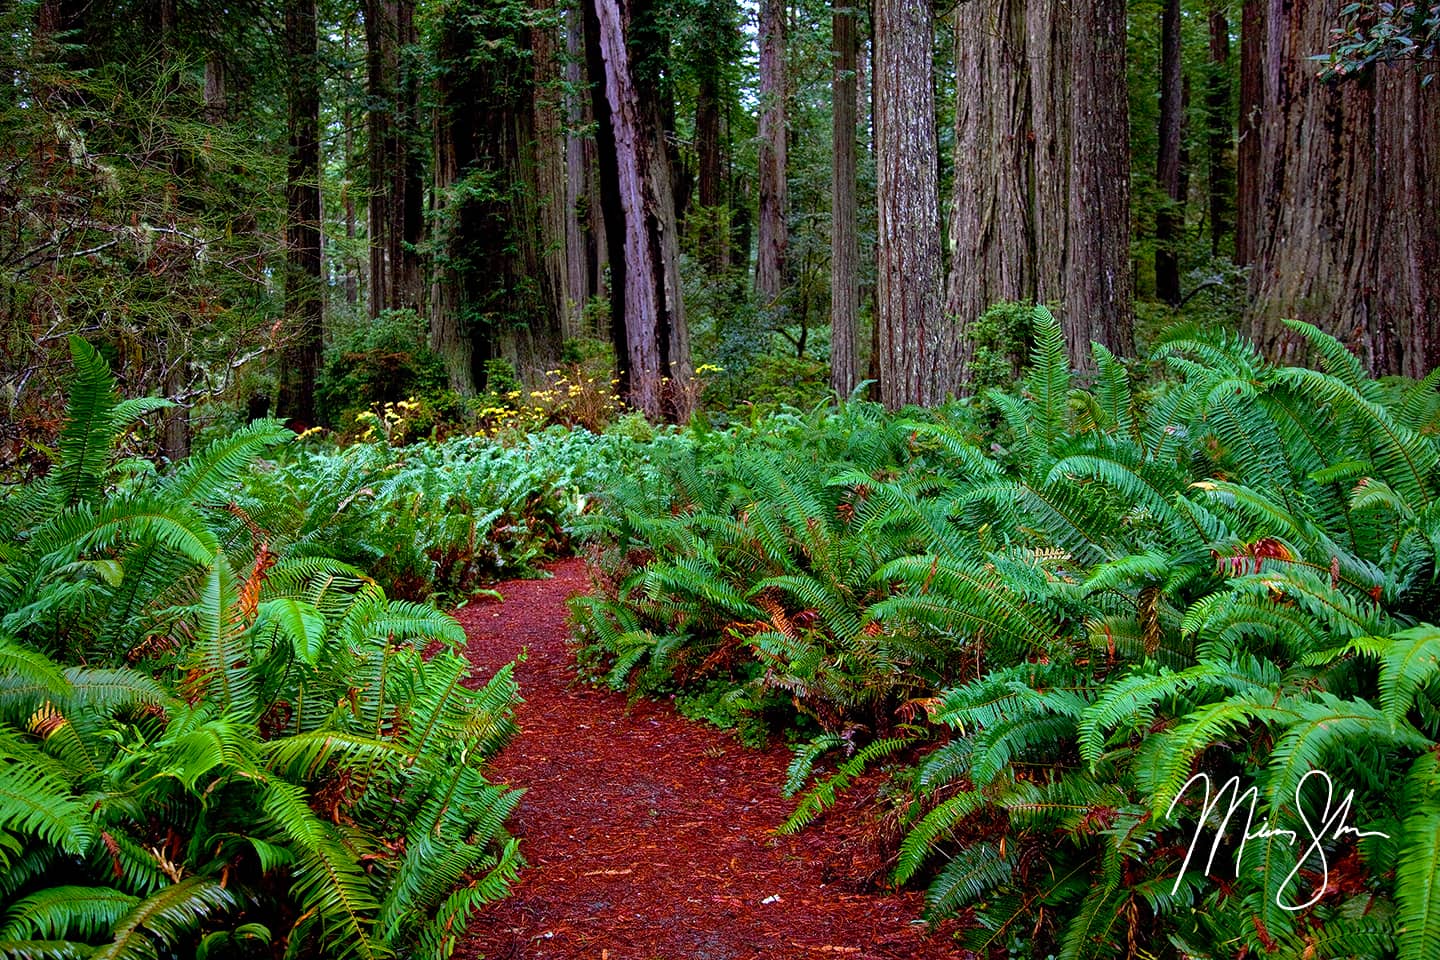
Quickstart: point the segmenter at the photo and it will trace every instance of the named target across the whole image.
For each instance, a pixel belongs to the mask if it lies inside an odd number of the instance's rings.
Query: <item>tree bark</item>
[[[1130,253],[1128,95],[1126,72],[1126,0],[1089,0],[1071,5],[1073,50],[1071,114],[1072,164],[1067,225],[1066,292],[1063,318],[1072,364],[1081,369],[1092,368],[1090,342],[1099,342],[1120,356],[1133,355],[1133,282]]]
[[[858,382],[857,340],[859,299],[858,272],[856,125],[857,101],[857,36],[854,0],[833,0],[832,29],[834,64],[832,80],[831,275],[831,387],[840,398],[848,397]]]
[[[1265,13],[1265,0],[1245,0],[1241,10],[1242,23],[1238,129],[1236,152],[1236,178],[1235,261],[1241,265],[1251,265],[1256,253],[1254,231],[1259,221],[1261,168],[1262,114],[1265,98],[1265,58],[1267,20]]]
[[[1231,110],[1230,48],[1229,26],[1224,3],[1212,4],[1209,15],[1209,32],[1210,72],[1206,81],[1207,136],[1206,141],[1208,176],[1207,195],[1212,254],[1218,257],[1223,239],[1233,232],[1235,181],[1235,163],[1232,151],[1233,121]]]
[[[536,144],[534,37],[529,26],[488,22],[457,4],[439,32],[443,38],[436,56],[444,68],[437,72],[435,133],[437,230],[433,243],[440,252],[431,321],[431,345],[444,356],[452,387],[463,394],[481,385],[486,360],[506,359],[524,379],[533,382],[558,360],[561,346],[560,306],[556,298],[559,264],[548,265]]]
[[[1032,121],[1027,56],[1026,0],[969,1],[958,5],[955,12],[956,125],[954,187],[950,215],[951,268],[947,282],[946,311],[962,330],[994,303],[1020,301],[1036,298],[1036,258],[1031,191],[1034,140],[1028,133]],[[962,367],[970,362],[969,339],[960,336],[956,355]]]
[[[1251,108],[1259,117],[1259,180],[1243,198],[1239,214],[1251,238],[1249,333],[1264,352],[1282,362],[1303,359],[1303,342],[1280,323],[1281,318],[1303,319],[1338,337],[1362,358],[1372,374],[1425,375],[1440,362],[1440,199],[1433,185],[1440,180],[1440,89],[1420,87],[1420,76],[1405,64],[1381,65],[1343,83],[1322,83],[1310,54],[1324,48],[1341,0],[1293,6],[1249,0],[1244,46],[1257,48],[1246,69],[1264,68],[1245,78],[1253,98]]]
[[[1165,0],[1162,12],[1161,39],[1161,70],[1159,98],[1159,142],[1157,162],[1157,185],[1163,195],[1156,217],[1156,248],[1154,259],[1156,296],[1172,306],[1178,306],[1181,296],[1177,243],[1184,225],[1184,200],[1181,161],[1183,112],[1182,105],[1183,74],[1182,61],[1181,13],[1179,0]]]
[[[696,37],[689,50],[696,82],[695,134],[697,210],[687,221],[686,229],[693,232],[693,245],[703,266],[712,273],[728,269],[731,264],[731,199],[726,164],[726,140],[728,113],[733,98],[727,96],[724,71],[739,55],[741,44],[734,0],[706,0],[696,10]]]
[[[948,331],[941,328],[940,293],[941,262],[932,53],[932,14],[929,0],[875,0],[875,129],[877,156],[877,200],[878,322],[880,329],[882,402],[891,410],[910,403],[932,405],[944,399],[948,382]]]
[[[284,324],[285,338],[277,403],[278,413],[300,428],[315,424],[314,392],[321,354],[323,327],[323,307],[319,129],[320,83],[317,59],[316,0],[285,0],[285,38],[289,75],[289,152],[286,191],[286,263],[284,293]]]
[[[418,136],[418,86],[414,65],[402,49],[418,41],[414,23],[414,0],[365,0],[367,87],[370,103],[368,115],[370,197],[368,214],[370,246],[370,311],[372,317],[387,309],[420,309],[423,269],[414,247],[423,239],[423,165],[415,147]]]
[[[1118,0],[962,0],[955,12],[955,60],[957,77],[955,187],[950,214],[951,262],[945,309],[955,320],[957,335],[950,386],[958,389],[972,348],[962,331],[985,310],[996,302],[1029,300],[1056,304],[1073,364],[1089,363],[1089,343],[1095,339],[1121,354],[1133,352],[1129,247],[1129,168],[1124,5]]]
[[[605,297],[604,276],[608,257],[602,204],[599,200],[595,138],[581,134],[594,120],[590,94],[585,85],[590,82],[584,70],[585,42],[583,15],[577,7],[568,7],[565,16],[567,56],[565,65],[567,126],[565,134],[566,200],[566,308],[564,316],[564,333],[567,338],[608,336],[607,329],[591,329],[586,325],[585,308],[591,297]]]
[[[559,309],[558,324],[561,334],[571,311],[570,293],[567,280],[566,165],[564,130],[565,108],[561,87],[561,16],[553,0],[536,0],[534,7],[537,17],[531,29],[534,69],[534,125],[533,148],[535,160],[536,201],[539,215],[540,247],[544,282],[548,288],[544,299]]]
[[[634,0],[589,0],[586,5],[588,57],[593,75],[604,80],[596,86],[595,113],[603,132],[599,138],[602,193],[613,198],[606,225],[612,228],[612,314],[623,389],[632,405],[653,419],[681,420],[689,416],[694,399],[687,389],[693,378],[678,268],[679,252],[668,159],[659,138],[661,119],[653,90],[637,81],[628,40],[634,24],[650,12]]]
[[[759,27],[760,67],[759,170],[758,244],[755,285],[756,295],[763,306],[776,307],[784,289],[786,264],[788,199],[787,194],[787,95],[785,62],[786,0],[760,0]]]

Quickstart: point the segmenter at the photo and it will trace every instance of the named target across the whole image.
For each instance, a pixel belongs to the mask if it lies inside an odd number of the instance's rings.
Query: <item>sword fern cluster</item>
[[[362,567],[396,597],[457,601],[468,598],[484,580],[533,573],[542,561],[567,551],[574,527],[597,491],[616,482],[629,463],[643,456],[647,447],[619,434],[601,434],[555,427],[505,443],[482,437],[460,436],[441,442],[395,447],[382,440],[339,448],[287,450],[269,469],[250,471],[235,502],[265,525],[290,530],[295,551],[323,553]]]
[[[778,692],[821,729],[798,755],[791,787],[800,788],[829,750],[851,754],[808,792],[787,829],[814,818],[863,762],[925,751],[913,769],[895,880],[927,883],[929,917],[963,916],[970,948],[1052,950],[1062,957],[1154,956],[1429,957],[1440,955],[1440,632],[1434,625],[1440,545],[1440,372],[1421,382],[1376,383],[1336,341],[1300,323],[1320,369],[1272,366],[1237,338],[1175,335],[1152,354],[1143,391],[1115,358],[1096,346],[1094,383],[1080,389],[1071,379],[1059,327],[1038,310],[1032,364],[1020,389],[986,397],[1004,419],[998,432],[981,433],[962,407],[888,417],[862,404],[758,433],[699,439],[658,477],[626,487],[606,531],[613,590],[578,611],[614,682],[685,682],[723,669],[738,689]],[[1181,792],[1195,773],[1256,788],[1255,824],[1300,831],[1304,843],[1277,832],[1244,840],[1244,810],[1224,827],[1212,816],[1196,863],[1180,871],[1201,811],[1199,788]],[[1309,852],[1303,823],[1320,824],[1353,788],[1352,820],[1372,837],[1332,830]],[[1339,790],[1329,801],[1310,770],[1326,770]],[[1208,874],[1204,862],[1216,828],[1224,835]]]
[[[112,458],[117,436],[157,401],[117,401],[106,364],[88,345],[75,340],[76,373],[58,463],[41,483],[4,492],[0,510],[0,956],[20,958],[311,957],[445,956],[472,912],[505,895],[521,861],[504,824],[519,794],[485,780],[483,764],[511,735],[516,688],[508,667],[478,686],[459,650],[465,637],[454,620],[428,607],[392,599],[362,570],[320,554],[294,529],[266,525],[233,499],[238,479],[254,458],[289,435],[275,422],[258,422],[193,455],[163,479]]]

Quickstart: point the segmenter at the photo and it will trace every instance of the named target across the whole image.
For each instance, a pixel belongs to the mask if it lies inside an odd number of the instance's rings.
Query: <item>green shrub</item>
[[[864,765],[923,755],[911,772],[895,879],[926,882],[929,918],[962,916],[966,946],[982,953],[1013,947],[1077,958],[1149,954],[1431,958],[1440,947],[1439,848],[1440,656],[1440,448],[1435,373],[1424,382],[1375,383],[1335,339],[1296,323],[1322,370],[1273,366],[1236,337],[1187,329],[1157,345],[1145,395],[1132,391],[1128,368],[1098,347],[1093,383],[1075,388],[1058,324],[1037,308],[1030,368],[1019,388],[986,393],[1002,424],[980,435],[966,405],[890,416],[862,403],[805,417],[788,413],[729,431],[697,431],[617,491],[592,528],[609,589],[575,604],[588,652],[610,683],[638,690],[699,686],[704,713],[783,692],[800,724],[819,731],[797,754],[790,785],[799,791],[837,751],[840,763],[805,793],[786,830],[815,819]],[[1177,797],[1195,773],[1257,787],[1255,823],[1302,831],[1353,789],[1348,825],[1374,836],[1323,829],[1318,854],[1276,832],[1254,834],[1242,847],[1244,810],[1222,830],[1221,857],[1207,870],[1198,789]],[[1339,790],[1328,800],[1310,770],[1326,770]],[[1181,873],[1187,847],[1197,842],[1199,861]]]
[[[384,405],[419,399],[433,408],[432,421],[449,420],[460,413],[456,399],[442,400],[448,384],[443,361],[427,347],[428,335],[425,320],[411,310],[390,310],[382,312],[377,318],[335,338],[327,350],[322,371],[316,387],[317,413],[323,423],[348,431],[357,413],[380,410]],[[411,436],[427,436],[434,429],[433,421],[429,429],[413,428]]]
[[[277,463],[263,465],[245,475],[243,492],[235,501],[269,528],[285,530],[294,540],[365,569],[389,592],[401,598],[460,603],[488,579],[535,574],[539,564],[566,551],[579,516],[590,508],[595,494],[619,477],[630,462],[646,455],[643,447],[623,437],[556,428],[500,439],[470,435],[395,448],[381,439],[337,449],[327,445],[290,451]]]
[[[113,462],[117,436],[165,401],[116,399],[107,367],[93,349],[73,339],[76,373],[58,463],[42,482],[4,490],[0,506],[0,950],[8,956],[240,957],[274,953],[316,957],[448,956],[467,916],[506,894],[521,862],[516,843],[503,828],[519,794],[486,781],[482,766],[514,732],[511,714],[517,691],[508,666],[475,690],[458,623],[431,608],[390,599],[364,572],[326,556],[313,542],[268,525],[235,501],[235,480],[257,454],[291,436],[275,421],[260,421],[213,443],[162,478],[136,461]]]

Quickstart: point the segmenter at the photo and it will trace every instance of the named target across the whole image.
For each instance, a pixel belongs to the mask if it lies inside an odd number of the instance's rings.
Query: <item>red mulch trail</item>
[[[790,753],[782,745],[762,752],[744,748],[724,732],[681,718],[668,704],[628,703],[624,695],[576,682],[568,639],[566,599],[590,586],[581,560],[568,560],[552,566],[553,579],[501,583],[504,603],[478,601],[456,613],[469,635],[469,656],[483,670],[494,670],[526,649],[528,658],[516,671],[524,701],[517,713],[522,734],[493,762],[492,777],[528,789],[512,825],[528,863],[513,897],[483,912],[456,953],[459,958],[629,960],[755,960],[759,958],[863,958],[919,960],[952,956],[943,935],[930,936],[916,921],[923,905],[919,894],[878,894],[868,881],[881,867],[863,835],[873,826],[864,808],[875,787],[857,787],[820,821],[797,837],[778,838],[772,832],[793,806],[779,795]]]

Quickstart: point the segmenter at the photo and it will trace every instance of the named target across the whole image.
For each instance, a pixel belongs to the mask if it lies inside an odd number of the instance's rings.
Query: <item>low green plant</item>
[[[1130,955],[1427,958],[1439,951],[1440,690],[1435,610],[1440,607],[1440,450],[1435,373],[1422,382],[1374,382],[1338,341],[1297,322],[1319,369],[1271,365],[1238,337],[1183,328],[1156,345],[1143,394],[1132,388],[1129,368],[1098,346],[1089,385],[1073,382],[1059,325],[1038,307],[1029,370],[1016,389],[987,392],[1000,426],[983,431],[967,405],[890,416],[860,403],[805,418],[790,413],[724,432],[698,431],[651,475],[635,476],[594,529],[609,591],[576,604],[586,642],[619,687],[727,682],[744,697],[781,691],[816,735],[798,750],[789,788],[803,794],[786,830],[815,819],[866,764],[914,759],[894,879],[926,883],[929,918],[960,917],[967,948],[984,953],[1015,947],[1073,958]],[[1256,789],[1255,820],[1206,814],[1198,774]],[[1350,832],[1331,825],[1308,836],[1347,797]]]
[[[337,448],[324,444],[288,451],[274,463],[260,464],[248,473],[235,501],[271,529],[282,530],[297,543],[363,568],[393,595],[406,599],[461,603],[489,579],[535,574],[541,562],[565,552],[580,517],[592,509],[595,493],[623,473],[627,464],[645,456],[645,448],[623,437],[555,427],[504,439],[462,435],[440,442],[392,446],[380,433],[371,441]]]
[[[506,894],[522,860],[504,825],[520,794],[486,780],[483,765],[512,735],[516,688],[508,666],[480,685],[460,651],[465,637],[455,620],[428,607],[391,599],[364,573],[259,520],[235,501],[237,479],[256,456],[290,435],[275,421],[260,421],[212,444],[160,477],[142,461],[114,459],[117,437],[165,401],[117,399],[107,365],[87,343],[72,339],[76,370],[56,464],[44,480],[0,494],[0,954],[19,957],[323,957],[448,956],[467,916]]]

